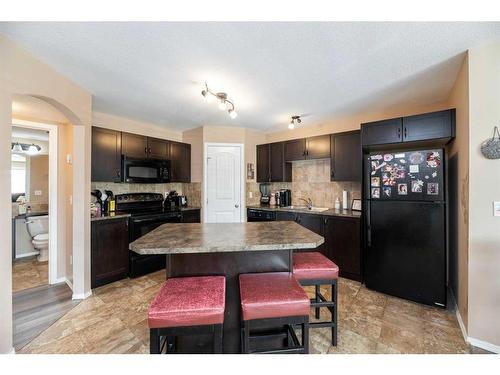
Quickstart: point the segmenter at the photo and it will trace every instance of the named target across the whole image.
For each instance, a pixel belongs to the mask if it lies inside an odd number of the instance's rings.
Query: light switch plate
[[[35,196],[41,196],[42,195],[42,191],[40,190],[35,190],[34,193]]]
[[[493,201],[493,210],[494,212],[493,211],[494,216],[500,216],[500,203],[499,201],[495,201],[494,203]]]

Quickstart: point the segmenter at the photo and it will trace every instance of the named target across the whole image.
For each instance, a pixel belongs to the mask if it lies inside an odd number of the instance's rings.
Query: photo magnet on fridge
[[[423,181],[421,180],[412,180],[411,183],[411,192],[414,193],[422,193],[423,187]]]
[[[427,194],[430,195],[438,195],[439,193],[439,184],[437,183],[428,183],[427,186]]]
[[[409,168],[410,173],[419,173],[419,166],[417,165],[410,165]]]
[[[407,184],[405,183],[402,183],[398,184],[398,195],[407,195]]]
[[[391,154],[385,154],[383,157],[384,161],[388,162],[389,161],[390,161],[395,157]]]
[[[392,189],[391,187],[384,186],[383,189],[383,193],[384,197],[391,197]]]
[[[381,155],[373,155],[369,158],[372,160],[380,160],[384,157]]]
[[[399,159],[400,158],[405,158],[405,153],[396,153],[395,156],[395,158]]]
[[[371,186],[374,187],[379,187],[380,185],[380,177],[371,177]]]
[[[415,152],[411,154],[409,158],[412,165],[413,164],[421,164],[424,160],[424,156],[422,153],[418,152]]]
[[[371,191],[371,197],[374,198],[380,198],[380,188],[372,188]]]
[[[440,152],[431,152],[433,153],[428,153],[427,156],[426,161],[427,159],[427,166],[431,168],[438,168],[441,163],[441,159],[439,153]]]

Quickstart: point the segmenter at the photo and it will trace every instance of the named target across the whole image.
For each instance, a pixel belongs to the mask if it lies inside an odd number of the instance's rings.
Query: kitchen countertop
[[[324,242],[324,238],[292,221],[277,221],[275,222],[226,223],[167,223],[146,234],[129,245],[129,249],[139,254],[169,254],[255,251],[303,249],[315,249]]]
[[[278,212],[276,211],[291,212],[304,213],[317,215],[328,216],[350,217],[353,218],[360,218],[362,213],[359,211],[353,211],[349,209],[347,210],[337,210],[333,208],[329,208],[328,210],[322,211],[311,211],[306,208],[302,209],[293,209],[285,207],[274,206],[264,205],[251,205],[246,208],[253,209],[257,209],[265,211],[269,211]]]

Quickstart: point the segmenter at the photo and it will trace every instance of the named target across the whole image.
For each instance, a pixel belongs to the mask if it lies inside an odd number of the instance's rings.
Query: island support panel
[[[224,327],[223,348],[224,353],[241,353],[241,346],[240,335],[241,321],[239,285],[238,276],[243,273],[282,272],[291,272],[293,264],[292,257],[293,250],[273,250],[257,251],[250,251],[179,254],[166,254],[167,260],[166,277],[202,276],[211,275],[224,275],[226,279],[226,301]],[[178,351],[182,353],[202,353],[211,351],[211,340],[210,336],[205,337],[198,336],[194,337],[178,337],[176,344]]]

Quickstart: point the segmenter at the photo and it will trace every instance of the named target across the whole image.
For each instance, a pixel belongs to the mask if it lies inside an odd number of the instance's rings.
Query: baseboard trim
[[[69,289],[73,290],[73,285],[71,281],[67,278],[65,278],[65,279],[66,284],[71,288]]]
[[[460,329],[464,339],[467,343],[468,340],[467,332],[465,326],[465,325],[462,318],[457,306],[455,304],[456,312],[456,317],[459,324]]]
[[[500,346],[496,345],[477,339],[470,337],[468,337],[468,341],[472,346],[480,348],[497,354],[500,354]]]
[[[92,295],[92,291],[91,290],[85,293],[77,294],[73,293],[72,298],[74,300],[83,300],[87,298],[91,295]]]

